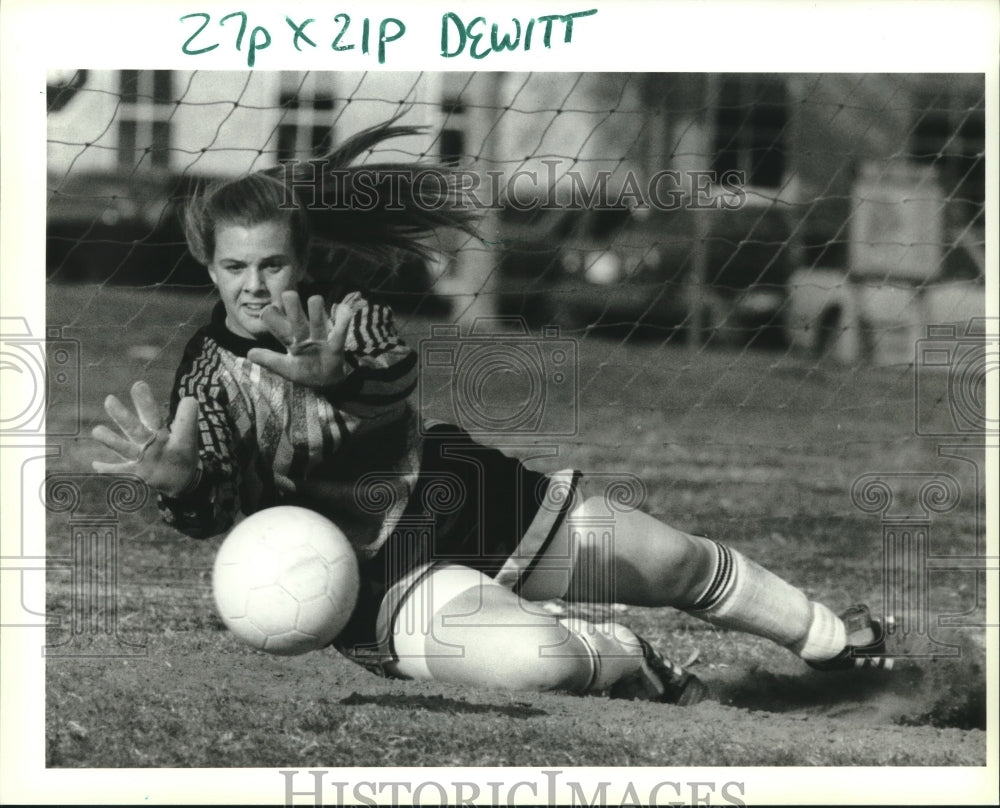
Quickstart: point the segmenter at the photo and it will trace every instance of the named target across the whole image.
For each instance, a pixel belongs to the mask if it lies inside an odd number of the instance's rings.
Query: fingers
[[[124,438],[103,425],[98,425],[92,431],[93,438],[125,459],[130,459],[136,453],[136,444]]]
[[[345,306],[350,309],[356,310],[363,300],[361,292],[357,291],[353,291],[345,295],[340,305]]]
[[[261,314],[261,318],[268,329],[276,338],[284,344],[290,344],[293,340],[293,334],[289,325],[287,318],[282,310],[277,306],[273,304],[266,307]]]
[[[253,348],[246,354],[249,360],[285,378],[294,380],[296,377],[295,356],[288,354],[281,354],[267,349]]]
[[[327,338],[328,326],[328,320],[323,299],[321,295],[314,295],[309,298],[307,303],[309,319],[309,340],[320,342],[325,342]]]
[[[131,387],[131,396],[140,422],[150,431],[156,433],[162,426],[162,419],[159,407],[148,384],[144,381],[138,381]]]
[[[272,305],[265,308],[261,315],[263,321],[271,333],[285,345],[293,346],[297,343],[309,339],[310,327],[303,312],[298,293],[294,291],[286,291],[281,294],[281,305]]]
[[[115,396],[109,395],[105,401],[105,409],[107,413],[123,432],[126,437],[134,443],[143,444],[149,439],[151,430],[147,428],[133,412],[119,401]]]
[[[333,313],[333,328],[327,340],[333,349],[338,353],[344,353],[348,333],[355,314],[354,304],[357,300],[354,294],[346,296],[341,303],[335,305]]]
[[[308,329],[308,325],[302,309],[300,297],[297,291],[284,291],[281,295],[283,308],[287,319],[294,334],[303,338]]]
[[[99,461],[92,461],[92,467],[96,472],[104,474],[119,474],[134,473],[136,463],[132,461],[117,463],[107,463]]]

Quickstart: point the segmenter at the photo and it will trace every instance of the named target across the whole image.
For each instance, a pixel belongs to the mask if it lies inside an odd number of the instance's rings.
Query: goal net
[[[708,533],[739,517],[738,530],[783,536],[791,516],[809,512],[817,520],[851,511],[851,484],[864,473],[931,463],[940,442],[977,440],[996,426],[985,410],[985,379],[997,364],[982,346],[997,326],[985,318],[986,235],[985,84],[977,74],[348,73],[77,70],[49,75],[47,264],[49,326],[78,349],[79,375],[50,385],[49,432],[66,436],[66,451],[52,468],[87,469],[96,449],[88,434],[107,393],[123,396],[132,382],[143,377],[165,398],[186,340],[206,319],[215,299],[207,274],[189,255],[177,215],[187,195],[208,181],[315,157],[353,133],[398,114],[424,132],[386,144],[371,160],[422,160],[458,170],[464,199],[481,213],[478,237],[440,233],[436,260],[357,264],[320,242],[313,255],[324,274],[365,288],[394,307],[399,330],[414,346],[454,348],[451,360],[425,367],[418,402],[428,416],[455,418],[479,437],[530,456],[529,444],[551,444],[561,467],[620,470],[643,482],[646,507]],[[506,352],[498,372],[468,385],[470,346]],[[146,509],[131,533],[155,534],[155,513]],[[984,506],[978,498],[967,515],[975,522]]]

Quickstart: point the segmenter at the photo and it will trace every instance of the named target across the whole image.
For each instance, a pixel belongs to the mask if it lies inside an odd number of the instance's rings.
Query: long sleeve
[[[167,523],[187,535],[200,538],[226,532],[240,512],[248,514],[281,504],[297,504],[327,515],[348,532],[360,552],[368,552],[384,538],[389,520],[396,519],[419,469],[420,439],[416,412],[408,400],[417,383],[417,354],[396,334],[390,309],[357,299],[345,346],[346,377],[334,387],[318,389],[294,383],[246,358],[250,348],[261,346],[283,351],[277,340],[241,338],[226,329],[224,308],[217,306],[212,322],[191,339],[177,374],[171,404],[171,418],[182,396],[195,396],[199,405],[200,475],[180,497],[160,497],[161,514]],[[398,490],[394,506],[376,514],[357,500],[356,481],[374,473]]]
[[[236,454],[240,439],[232,419],[229,392],[221,377],[223,372],[218,362],[213,362],[211,347],[202,342],[200,353],[190,347],[178,372],[171,398],[170,417],[174,417],[179,400],[183,397],[195,397],[198,403],[199,451],[200,468],[196,479],[186,492],[177,497],[159,496],[159,509],[165,522],[193,538],[204,538],[224,532],[231,526],[240,508],[241,467]]]
[[[356,312],[348,333],[346,348],[346,362],[352,368],[346,378],[336,386],[323,391],[326,398],[341,410],[359,419],[361,431],[391,422],[404,415],[407,410],[407,400],[416,388],[418,371],[418,356],[399,336],[394,325],[391,309],[382,305],[365,303]]]

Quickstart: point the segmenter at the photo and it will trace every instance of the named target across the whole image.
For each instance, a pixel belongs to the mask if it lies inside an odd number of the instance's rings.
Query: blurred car
[[[74,172],[65,177],[50,177],[48,185],[46,248],[47,277],[50,282],[94,282],[133,285],[162,283],[205,286],[210,283],[206,273],[189,255],[176,211],[177,203],[194,180],[161,173]]]
[[[985,240],[964,230],[944,253],[936,271],[923,281],[850,272],[840,269],[817,267],[798,269],[791,276],[787,324],[790,345],[819,357],[828,357],[844,363],[900,364],[914,361],[915,342],[926,335],[927,327],[933,325],[956,325],[965,328],[972,319],[985,317]]]
[[[571,328],[600,327],[686,334],[700,321],[703,341],[781,345],[785,337],[783,313],[787,298],[789,225],[775,206],[748,205],[741,208],[654,210],[614,209],[534,211],[535,219],[526,223],[524,213],[500,218],[505,253],[499,265],[505,291],[500,301],[526,316],[534,315]],[[706,242],[705,277],[700,289],[694,282],[695,246],[700,226]],[[694,216],[706,217],[699,224]]]
[[[534,325],[556,323],[559,312],[552,295],[552,289],[564,276],[560,253],[560,234],[564,211],[539,208],[525,210],[513,207],[501,207],[497,216],[499,232],[491,235],[490,242],[498,249],[497,272],[499,280],[496,291],[499,314],[521,316]]]

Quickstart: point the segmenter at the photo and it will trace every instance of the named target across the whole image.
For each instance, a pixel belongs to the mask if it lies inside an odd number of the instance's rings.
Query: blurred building
[[[232,175],[274,165],[279,159],[307,158],[335,138],[358,130],[394,114],[402,100],[414,105],[409,121],[435,126],[439,112],[431,100],[439,95],[432,82],[390,73],[209,72],[156,70],[122,70],[118,71],[87,71],[83,80],[59,76],[49,88],[48,153],[49,174],[58,178],[71,171],[158,171],[204,175]],[[429,142],[405,144],[416,151],[429,148]]]
[[[566,200],[605,171],[613,194],[632,177],[642,186],[659,171],[742,172],[749,202],[789,221],[782,249],[790,266],[838,272],[875,271],[877,283],[924,283],[943,267],[959,241],[981,252],[984,241],[985,177],[985,80],[978,74],[812,74],[267,72],[250,71],[82,70],[50,74],[48,87],[49,265],[51,278],[183,283],[205,282],[200,268],[183,269],[183,238],[165,201],[189,179],[241,174],[289,159],[310,159],[335,142],[402,111],[406,123],[426,126],[426,134],[397,140],[380,150],[379,159],[434,159],[507,178],[534,174],[538,180],[519,184],[519,192]],[[434,276],[468,276],[470,288],[446,293],[487,299],[497,257],[465,250],[469,264],[461,273],[434,268]],[[734,246],[771,241],[761,218],[731,216],[714,238]],[[661,219],[645,228],[691,253],[706,237],[692,231],[670,236]],[[815,345],[816,319],[831,307],[825,299],[807,300],[801,331]],[[918,258],[892,251],[900,240],[935,243]],[[850,297],[841,277],[827,283],[840,297]],[[173,266],[167,275],[152,279],[148,266]],[[763,271],[753,270],[747,278],[760,283]],[[481,198],[495,198],[485,182]],[[142,254],[162,246],[163,256]],[[801,289],[819,288],[811,277]]]
[[[542,162],[558,158],[557,177],[572,170],[586,177],[601,169],[647,176],[660,168],[742,170],[751,189],[801,209],[803,246],[821,260],[842,263],[836,222],[842,222],[859,166],[874,161],[910,160],[933,166],[948,201],[950,222],[981,216],[984,193],[985,88],[982,75],[832,74],[669,74],[238,72],[122,70],[53,74],[49,88],[48,159],[51,176],[93,171],[160,171],[206,175],[239,173],[294,157],[307,158],[330,142],[409,107],[406,121],[429,126],[427,137],[398,142],[408,155],[426,155],[506,170],[553,171]]]

